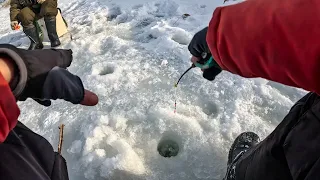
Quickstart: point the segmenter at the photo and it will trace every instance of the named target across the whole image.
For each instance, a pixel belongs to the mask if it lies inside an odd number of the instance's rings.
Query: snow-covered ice
[[[51,107],[45,108],[30,100],[19,103],[22,111],[20,120],[33,130],[48,139],[57,150],[59,124],[65,123],[65,139],[62,153],[67,160],[70,179],[76,180],[129,179],[135,180],[222,179],[226,170],[227,153],[230,146],[237,135],[245,131],[254,131],[263,139],[270,133],[286,114],[295,101],[307,92],[261,79],[246,79],[224,72],[218,76],[214,82],[203,80],[200,69],[194,69],[184,77],[178,87],[176,97],[173,85],[190,65],[187,46],[194,33],[207,26],[215,7],[222,5],[223,0],[208,1],[204,0],[166,0],[154,1],[140,0],[136,1],[122,0],[59,0],[59,5],[73,35],[73,42],[64,37],[62,48],[71,48],[74,52],[74,60],[69,70],[82,78],[86,87],[99,95],[100,103],[95,107],[76,106],[60,100],[53,102]],[[24,48],[28,47],[28,40],[21,31],[16,32],[10,31],[9,8],[0,8],[0,43],[9,43]],[[175,157],[165,158],[157,153],[157,144],[164,138],[171,138],[179,144],[180,153]],[[177,96],[177,114],[174,113],[174,102]],[[184,13],[191,15],[183,19]]]

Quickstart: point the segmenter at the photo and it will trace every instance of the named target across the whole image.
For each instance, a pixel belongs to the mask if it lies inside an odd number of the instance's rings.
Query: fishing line
[[[192,66],[185,71],[180,77],[176,84],[174,85],[175,89],[175,96],[174,94],[175,98],[174,111],[175,114],[177,111],[177,88],[179,83],[184,75],[188,72],[193,68],[196,67],[193,63]]]

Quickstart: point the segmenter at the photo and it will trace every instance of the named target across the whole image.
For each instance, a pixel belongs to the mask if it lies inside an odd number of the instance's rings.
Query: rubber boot
[[[51,43],[51,47],[56,47],[60,45],[61,44],[59,38],[57,34],[56,27],[56,18],[55,16],[53,17],[46,17],[44,18],[48,34],[49,39]]]
[[[29,47],[28,50],[41,49],[43,48],[43,45],[41,41],[40,42],[39,34],[36,28],[37,27],[34,27],[30,28],[26,28],[23,30],[24,32],[29,38],[31,42]]]
[[[243,132],[245,133],[241,133],[235,140],[230,149],[228,157],[227,167],[228,167],[226,176],[225,176],[224,180],[235,180],[235,171],[236,165],[238,161],[246,151],[258,144],[260,141],[260,139],[258,135],[252,132]]]

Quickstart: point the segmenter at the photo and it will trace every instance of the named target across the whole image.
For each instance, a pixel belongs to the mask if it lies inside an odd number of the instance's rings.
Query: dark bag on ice
[[[0,180],[69,180],[68,175],[66,162],[64,158],[53,150],[53,148],[47,140],[41,136],[35,133],[25,126],[20,122],[18,122],[17,126],[12,130],[4,143],[0,144]]]

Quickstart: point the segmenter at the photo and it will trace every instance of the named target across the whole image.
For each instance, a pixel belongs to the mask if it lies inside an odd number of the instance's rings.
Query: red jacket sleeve
[[[16,126],[18,117],[20,113],[20,111],[17,105],[14,97],[8,84],[4,78],[3,77],[1,73],[0,74],[0,143],[4,142],[10,131]]]
[[[214,58],[223,69],[245,77],[260,77],[288,85],[305,89],[320,94],[320,7],[320,0],[315,0],[249,0],[238,4],[217,8],[214,12],[209,27],[207,35],[207,41]]]

